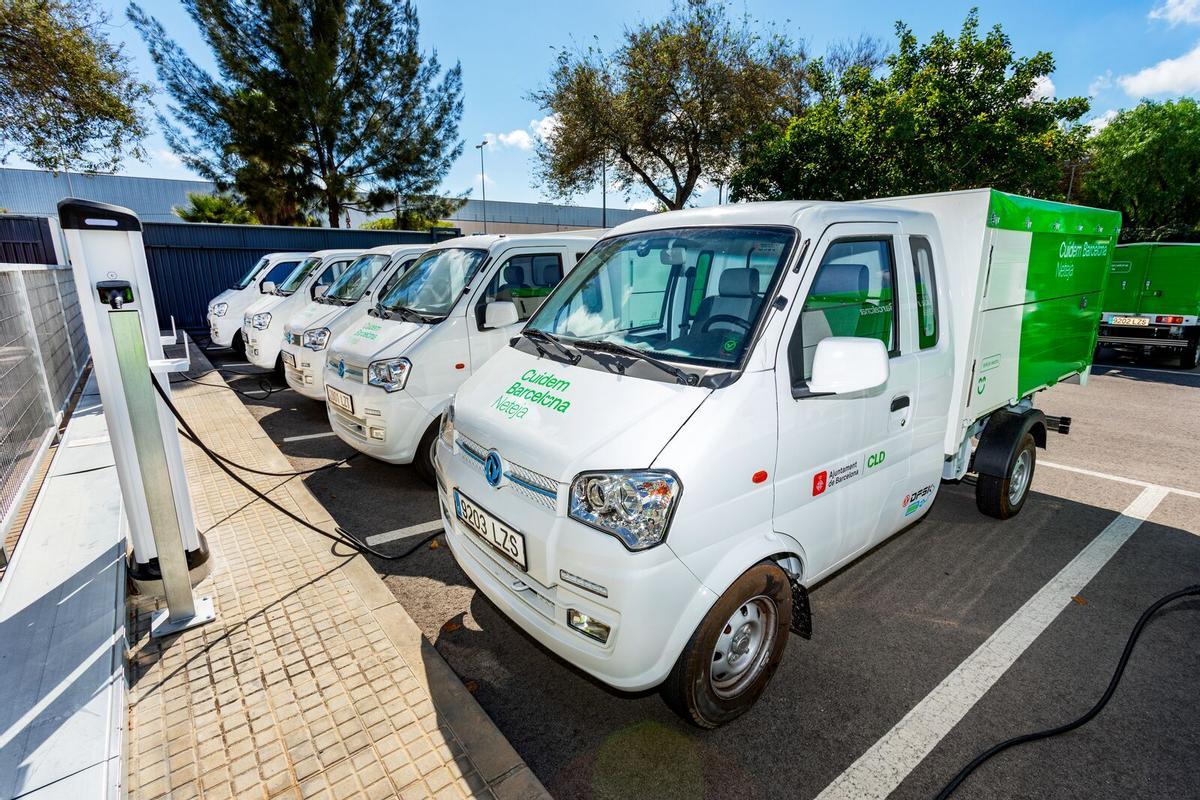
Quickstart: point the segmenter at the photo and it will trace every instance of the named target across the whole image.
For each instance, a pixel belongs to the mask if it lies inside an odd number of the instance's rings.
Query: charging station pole
[[[156,395],[151,373],[160,374],[163,391],[169,395],[169,373],[187,370],[189,358],[165,359],[138,217],[128,209],[87,200],[67,199],[58,204],[60,222],[66,241],[119,481],[132,545],[130,575],[142,592],[165,595],[168,607],[156,613],[151,621],[151,637],[169,635],[216,619],[212,597],[194,597],[192,587],[207,574],[209,553],[205,540],[195,526],[175,419]]]

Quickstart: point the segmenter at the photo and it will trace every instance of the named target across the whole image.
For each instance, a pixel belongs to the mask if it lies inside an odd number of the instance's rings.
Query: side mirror
[[[890,374],[889,356],[884,344],[878,339],[858,337],[827,337],[818,343],[814,357],[812,369],[812,377],[808,383],[806,395],[847,394],[871,390],[883,385],[888,381]]]
[[[260,292],[264,294],[273,294],[276,290],[276,284],[271,281],[264,281],[260,286]]]
[[[324,284],[319,284],[314,287],[313,294],[314,299],[324,296],[328,290],[329,286]]]
[[[486,304],[485,311],[484,327],[488,329],[502,328],[515,324],[520,320],[516,305],[510,301],[493,301]]]

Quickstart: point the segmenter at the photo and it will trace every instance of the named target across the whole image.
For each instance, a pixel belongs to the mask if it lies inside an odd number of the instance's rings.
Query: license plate
[[[296,367],[296,362],[295,355],[287,351],[281,351],[282,360],[285,364],[294,368]]]
[[[487,512],[483,510],[455,489],[454,496],[456,515],[468,528],[486,543],[517,565],[523,570],[527,570],[524,536],[506,525]]]
[[[1148,318],[1140,317],[1113,316],[1109,323],[1113,325],[1132,326],[1148,326],[1150,322]]]
[[[334,387],[326,385],[328,401],[333,405],[351,414],[354,414],[352,396]]]

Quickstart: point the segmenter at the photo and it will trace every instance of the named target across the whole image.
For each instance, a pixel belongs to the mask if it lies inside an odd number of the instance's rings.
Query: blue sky
[[[911,5],[879,1],[739,0],[731,8],[774,23],[797,38],[805,40],[811,53],[822,53],[830,43],[867,33],[893,43],[893,22],[902,18],[922,40],[938,29],[956,32],[971,5],[978,5],[984,28],[1000,22],[1022,56],[1049,49],[1057,59],[1051,87],[1058,96],[1092,95],[1092,117],[1101,120],[1115,109],[1130,107],[1143,95],[1161,99],[1200,94],[1200,0],[1089,0],[1085,2],[1008,0],[1004,3],[926,2]],[[660,17],[670,6],[670,0],[604,0],[600,2],[524,0],[517,2],[417,0],[423,47],[436,50],[443,64],[463,63],[465,112],[459,129],[467,147],[443,184],[449,193],[472,189],[471,197],[480,197],[478,151],[472,146],[486,136],[493,141],[485,153],[488,199],[534,201],[553,199],[532,181],[533,138],[544,125],[545,113],[526,97],[546,80],[554,60],[554,47],[597,42],[606,49],[615,46],[625,28]],[[143,7],[158,17],[187,51],[202,64],[211,63],[198,31],[175,0],[143,0]],[[153,71],[145,46],[124,16],[125,0],[99,0],[112,14],[111,38],[124,44],[137,69],[152,81]],[[137,176],[188,177],[187,171],[171,155],[156,129],[148,143],[149,162],[128,161],[124,171]],[[649,202],[647,192],[635,191],[628,197],[609,191],[610,207],[639,206]],[[600,205],[600,187],[573,200],[577,204]],[[697,197],[697,205],[716,203],[716,189],[710,188]]]

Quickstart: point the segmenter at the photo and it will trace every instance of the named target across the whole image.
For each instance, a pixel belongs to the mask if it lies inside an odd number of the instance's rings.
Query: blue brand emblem
[[[484,462],[484,475],[489,484],[494,487],[499,487],[503,474],[503,467],[499,454],[494,450],[490,450]]]
[[[343,379],[345,375],[345,364],[344,359],[340,359],[338,363],[338,376]]]

